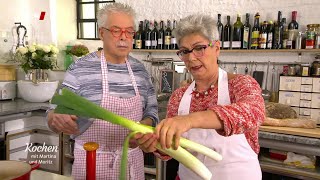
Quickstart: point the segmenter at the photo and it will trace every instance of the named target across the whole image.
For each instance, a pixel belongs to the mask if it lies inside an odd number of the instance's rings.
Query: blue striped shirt
[[[93,52],[75,61],[68,69],[61,87],[66,87],[82,97],[84,97],[93,102],[100,105],[103,93],[102,82],[101,61],[96,52]],[[158,115],[158,108],[155,90],[151,81],[150,75],[148,73],[143,64],[129,55],[128,60],[132,69],[138,88],[140,94],[143,107],[143,119],[148,117],[153,120],[153,125],[157,124],[159,120]],[[109,95],[124,98],[129,98],[136,95],[130,77],[126,63],[120,64],[114,64],[107,62],[108,72]],[[79,118],[77,122],[81,133],[85,131],[91,124],[87,119]]]

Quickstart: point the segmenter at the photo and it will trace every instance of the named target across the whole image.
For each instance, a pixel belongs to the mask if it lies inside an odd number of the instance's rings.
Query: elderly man
[[[103,50],[91,53],[73,63],[67,71],[62,86],[70,89],[76,93],[88,99],[117,114],[146,125],[154,125],[158,122],[157,103],[154,89],[149,75],[142,63],[128,55],[132,48],[132,43],[135,30],[134,27],[134,18],[135,14],[132,8],[127,5],[118,3],[114,3],[105,7],[99,11],[98,16],[99,35],[103,43]],[[85,179],[85,152],[82,148],[83,144],[90,141],[96,142],[100,145],[97,154],[97,179],[118,180],[122,146],[123,142],[129,131],[119,126],[104,121],[98,120],[87,119],[70,115],[55,114],[51,111],[48,115],[48,124],[51,129],[56,132],[62,132],[73,135],[71,137],[75,138],[75,147],[74,154],[75,158],[72,170],[72,174],[75,179]],[[128,158],[128,166],[127,179],[140,180],[144,180],[144,173],[143,152],[138,148],[130,148]]]

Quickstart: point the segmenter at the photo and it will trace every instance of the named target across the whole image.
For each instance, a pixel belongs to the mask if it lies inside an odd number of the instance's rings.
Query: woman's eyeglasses
[[[104,27],[101,27],[104,29],[111,32],[112,35],[117,38],[118,37],[119,37],[124,33],[127,38],[132,38],[134,36],[135,32],[134,30],[130,29],[124,29],[113,27],[109,29]]]
[[[214,43],[210,43],[207,45],[198,45],[191,49],[192,50],[185,49],[177,51],[176,53],[181,60],[185,62],[189,60],[188,56],[191,52],[196,57],[202,57],[204,54],[205,49],[210,46],[211,47],[213,47],[215,43],[214,41]]]

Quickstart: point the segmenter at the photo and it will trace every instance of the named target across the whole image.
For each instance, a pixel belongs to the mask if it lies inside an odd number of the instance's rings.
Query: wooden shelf
[[[299,178],[303,177],[303,179],[320,179],[320,171],[319,167],[313,170],[308,169],[298,168],[293,167],[283,164],[268,162],[263,160],[259,162],[261,163],[260,164],[262,171],[272,173],[289,176]]]
[[[314,53],[320,53],[320,49],[258,49],[256,50],[252,49],[248,50],[242,49],[224,50],[222,48],[221,52],[226,53],[275,53],[279,52],[280,53],[284,52],[289,53],[303,53],[307,52]],[[176,53],[177,50],[168,50],[150,49],[139,49],[141,50],[135,49],[134,48],[132,52],[137,52],[154,53]]]
[[[144,171],[147,175],[148,174],[156,175],[156,168],[152,168],[144,167]]]

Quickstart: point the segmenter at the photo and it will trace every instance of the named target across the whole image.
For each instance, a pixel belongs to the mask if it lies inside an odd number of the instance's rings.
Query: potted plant
[[[16,52],[14,55],[14,61],[18,62],[21,67],[24,71],[25,73],[29,73],[30,70],[36,69],[40,69],[51,70],[56,67],[57,61],[57,54],[59,53],[59,49],[56,46],[52,45],[33,44],[25,47],[21,47],[17,48]]]
[[[76,44],[78,45],[70,46],[68,44],[66,51],[66,55],[64,64],[65,68],[66,71],[70,65],[77,59],[89,53],[89,49],[84,45],[80,44]]]

